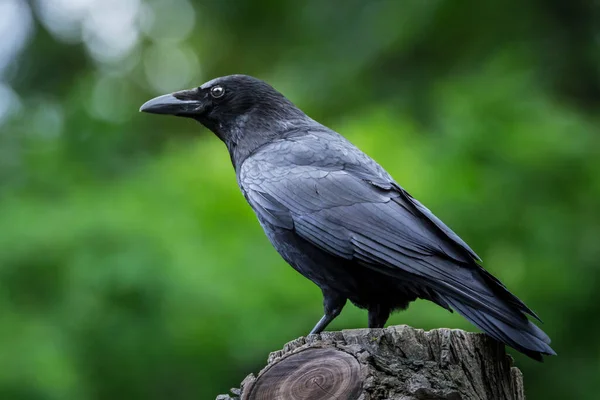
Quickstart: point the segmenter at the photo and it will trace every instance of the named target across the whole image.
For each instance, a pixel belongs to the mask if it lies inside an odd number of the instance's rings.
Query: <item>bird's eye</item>
[[[222,86],[220,86],[216,85],[218,86],[213,86],[210,90],[211,96],[214,98],[219,98],[223,96],[225,92],[225,91]]]

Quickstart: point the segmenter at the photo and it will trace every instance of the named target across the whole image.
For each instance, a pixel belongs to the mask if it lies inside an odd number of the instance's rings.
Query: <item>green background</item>
[[[389,1],[155,0],[1,0],[0,5],[0,255],[0,399],[212,399],[264,365],[268,353],[310,330],[322,313],[320,290],[285,264],[273,250],[237,188],[227,152],[217,138],[193,121],[137,113],[141,103],[156,95],[195,86],[215,77],[232,73],[252,74],[271,83],[311,116],[343,134],[383,165],[402,185],[464,238],[484,260],[484,265],[540,315],[559,355],[539,364],[511,351],[524,374],[529,399],[596,399],[600,367],[600,212],[600,131],[600,28],[597,2],[547,0],[457,1],[415,0]],[[393,315],[388,324],[408,324],[420,328],[450,327],[476,330],[463,319],[429,303],[417,301],[405,312]],[[366,313],[349,305],[329,329],[366,327]]]

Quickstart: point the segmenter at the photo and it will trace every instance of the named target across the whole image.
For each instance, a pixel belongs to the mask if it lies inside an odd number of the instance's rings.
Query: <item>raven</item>
[[[348,300],[357,306],[368,310],[368,327],[382,328],[393,310],[403,309],[418,298],[429,300],[450,311],[455,310],[490,336],[539,361],[543,355],[555,355],[548,336],[527,318],[527,314],[539,320],[536,314],[480,265],[481,260],[469,246],[427,208],[408,193],[376,162],[339,134],[310,118],[289,100],[265,82],[246,75],[231,75],[214,79],[196,88],[157,97],[143,104],[139,111],[192,118],[204,125],[223,141],[228,149],[240,189],[255,213],[268,238],[285,261],[320,288],[323,295],[324,315],[309,333],[320,333],[339,314]]]

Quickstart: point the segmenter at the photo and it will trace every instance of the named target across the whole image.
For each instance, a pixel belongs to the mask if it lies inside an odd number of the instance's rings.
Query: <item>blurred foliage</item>
[[[321,315],[320,290],[288,267],[272,249],[237,188],[226,150],[216,138],[192,121],[138,114],[138,106],[154,95],[197,85],[220,74],[247,73],[269,81],[315,118],[341,132],[388,169],[403,186],[458,232],[483,258],[486,266],[540,315],[559,355],[540,365],[516,353],[530,399],[596,399],[600,365],[600,266],[600,142],[598,113],[600,106],[600,30],[598,2],[549,0],[457,1],[333,1],[329,2],[145,0],[4,0],[21,19],[0,17],[0,28],[14,22],[14,48],[0,46],[7,61],[0,66],[0,147],[0,399],[208,399],[226,391],[264,364],[268,352],[309,330]],[[392,316],[390,324],[405,324],[427,329],[445,326],[474,330],[463,318],[419,300],[408,311]],[[330,329],[366,327],[366,313],[349,305]]]

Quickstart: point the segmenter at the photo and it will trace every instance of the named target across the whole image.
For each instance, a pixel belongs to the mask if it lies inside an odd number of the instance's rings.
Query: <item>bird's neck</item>
[[[274,118],[270,115],[263,115],[260,113],[252,113],[241,115],[234,119],[226,126],[220,125],[215,132],[220,139],[225,143],[229,151],[232,163],[237,172],[242,163],[250,156],[263,146],[277,139],[282,137],[287,133],[303,127],[308,127],[316,122],[303,113],[299,112],[283,117]]]

